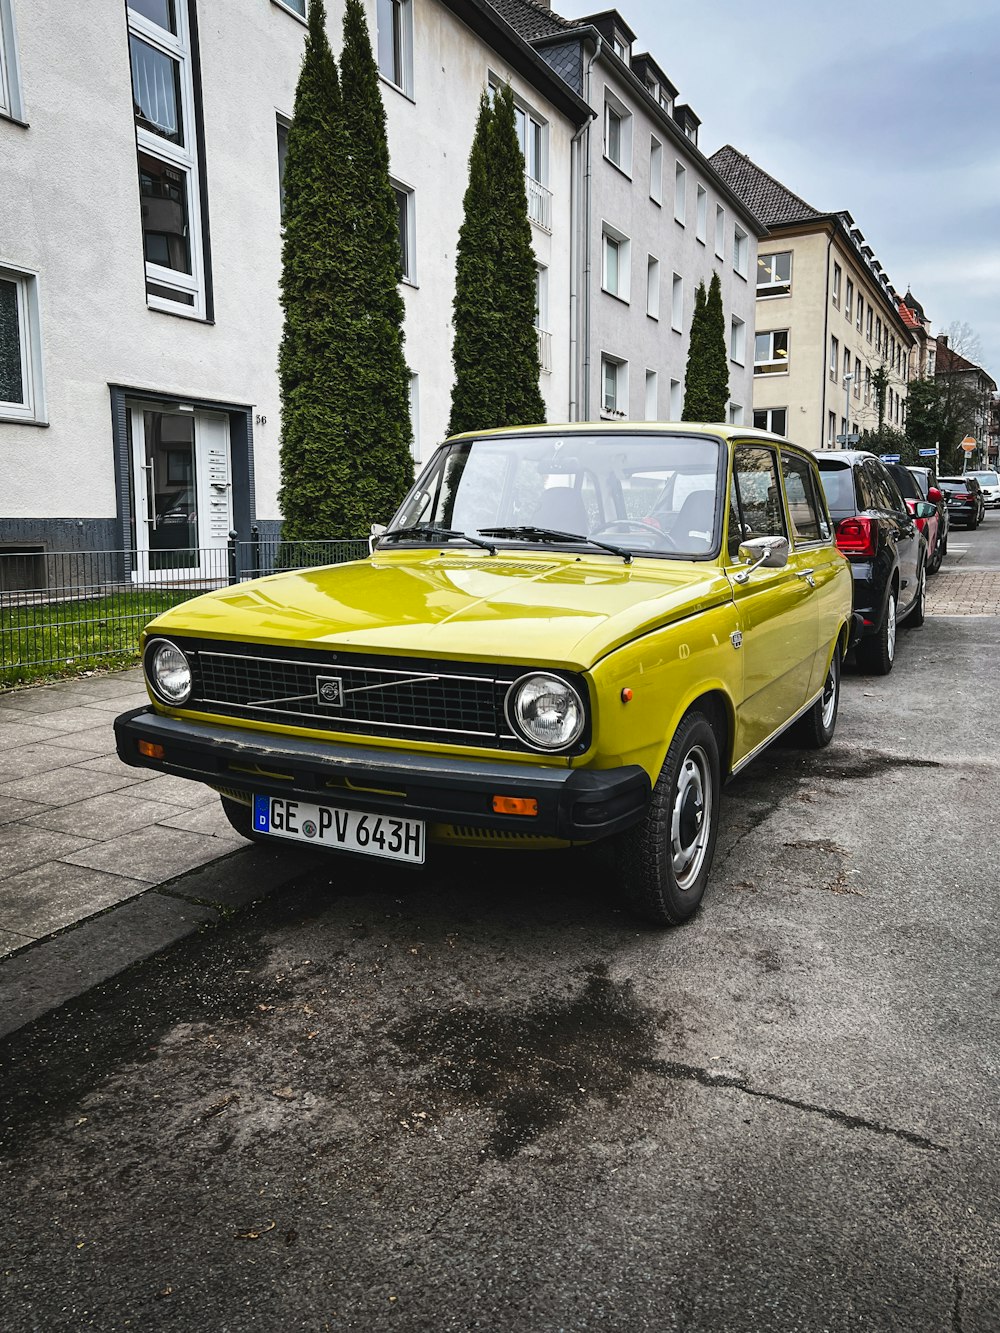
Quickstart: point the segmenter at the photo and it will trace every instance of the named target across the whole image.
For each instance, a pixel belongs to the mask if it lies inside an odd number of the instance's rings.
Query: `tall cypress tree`
[[[707,293],[703,282],[699,283],[690,333],[682,419],[686,421],[720,422],[725,420],[729,391],[728,360],[719,274],[715,271]]]
[[[464,201],[464,219],[459,235],[454,304],[454,381],[449,433],[545,421],[545,407],[539,387],[539,365],[535,325],[536,273],[527,208],[524,159],[517,138],[513,93],[507,85],[497,90],[491,104],[485,92],[482,97],[469,164],[469,182]]]
[[[706,288],[702,280],[696,290],[694,308],[689,337],[689,347],[685,375],[685,387],[682,417],[683,421],[699,421],[709,419],[703,414],[708,396],[703,354],[705,311],[707,300]]]
[[[343,398],[341,348],[346,337],[347,319],[342,301],[347,269],[343,207],[345,149],[337,68],[326,36],[324,0],[313,0],[288,141],[284,180],[285,211],[281,287],[284,322],[279,358],[282,423],[280,504],[283,516],[282,536],[287,540],[347,535],[339,514],[344,432],[338,406]]]

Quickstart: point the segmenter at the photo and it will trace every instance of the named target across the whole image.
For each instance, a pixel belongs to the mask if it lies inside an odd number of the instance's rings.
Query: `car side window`
[[[743,539],[764,536],[787,536],[776,454],[769,448],[758,446],[739,446],[734,450],[733,484]],[[730,538],[730,550],[732,554],[732,532]]]
[[[813,484],[812,469],[807,460],[786,452],[782,452],[782,467],[790,522],[795,543],[799,545],[819,541],[830,534],[823,531],[825,523],[821,524],[821,513]]]
[[[865,468],[873,503],[873,507],[890,513],[896,513],[905,508],[891,480],[880,463],[875,460],[870,460],[865,463]]]

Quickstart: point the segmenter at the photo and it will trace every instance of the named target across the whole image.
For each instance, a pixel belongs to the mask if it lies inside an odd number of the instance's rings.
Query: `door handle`
[[[796,578],[804,579],[809,583],[810,587],[815,587],[814,569],[810,568],[796,572]]]

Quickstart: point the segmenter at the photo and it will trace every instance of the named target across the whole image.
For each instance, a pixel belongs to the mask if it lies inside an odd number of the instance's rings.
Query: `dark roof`
[[[530,42],[538,38],[554,35],[576,25],[551,11],[548,7],[537,3],[533,0],[489,0],[493,7],[524,39]]]
[[[923,307],[913,296],[908,287],[906,294],[902,299],[904,304],[911,310],[919,321],[926,321],[926,316]]]
[[[820,219],[826,216],[804,201],[730,145],[725,145],[709,158],[712,165],[729,187],[769,229],[797,222]]]

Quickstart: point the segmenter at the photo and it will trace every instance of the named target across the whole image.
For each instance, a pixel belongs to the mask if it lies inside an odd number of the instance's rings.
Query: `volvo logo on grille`
[[[338,677],[317,677],[317,697],[319,703],[331,706],[342,707],[344,702],[342,678]]]

